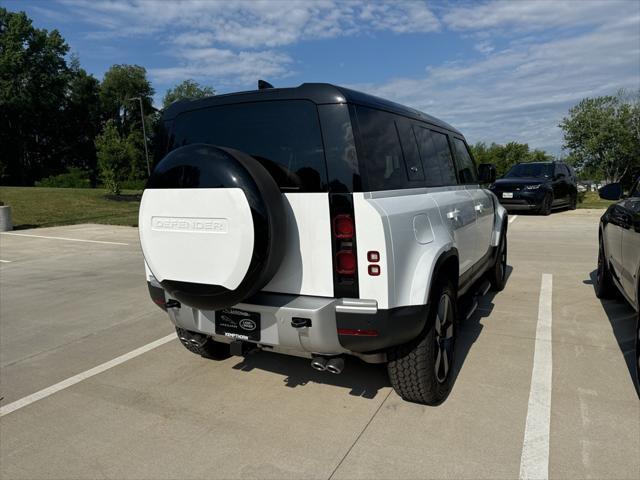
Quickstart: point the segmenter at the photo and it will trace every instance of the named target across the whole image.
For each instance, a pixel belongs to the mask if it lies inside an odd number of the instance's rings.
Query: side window
[[[357,106],[356,109],[361,140],[364,153],[367,175],[368,187],[369,191],[401,189],[407,187],[408,179],[401,146],[395,121],[395,116],[389,113],[365,107]]]
[[[468,151],[465,142],[458,138],[453,137],[453,142],[456,154],[458,173],[461,183],[466,184],[471,184],[478,183],[476,168],[475,164]]]
[[[564,173],[567,178],[567,180],[571,179],[572,175],[573,176],[571,171],[568,166],[563,164],[562,167]]]
[[[455,185],[457,182],[453,160],[446,135],[435,131],[430,130],[424,127],[415,125],[413,129],[416,139],[424,168],[426,185],[432,187],[450,185]]]
[[[414,187],[423,187],[425,178],[422,164],[415,137],[412,131],[410,120],[400,117],[396,117],[396,123],[400,136],[404,159],[407,170],[409,181],[415,182]]]

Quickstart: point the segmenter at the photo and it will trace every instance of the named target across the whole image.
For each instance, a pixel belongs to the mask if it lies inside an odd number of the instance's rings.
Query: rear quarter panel
[[[406,193],[408,191],[386,192],[382,195],[373,195],[369,193],[354,194],[354,206],[358,246],[358,265],[360,292],[360,298],[377,299],[379,308],[384,309],[410,305],[422,305],[427,302],[431,276],[440,255],[456,246],[444,225],[438,207],[426,189],[421,189],[421,193]],[[367,252],[371,250],[380,252],[381,276],[368,276]]]

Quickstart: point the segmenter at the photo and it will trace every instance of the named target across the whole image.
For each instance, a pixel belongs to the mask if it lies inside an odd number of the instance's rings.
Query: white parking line
[[[516,219],[518,216],[519,215],[515,215],[511,217],[510,217],[508,221],[510,223],[511,223],[516,220]]]
[[[0,263],[11,263],[11,261],[7,260],[0,259]]]
[[[46,236],[26,234],[2,232],[0,234],[5,235],[19,236],[26,237],[41,238],[48,239],[63,240],[79,242],[94,243],[102,244],[121,245],[128,246],[126,245],[130,245],[126,243],[105,241],[90,240],[70,238],[64,237]]]
[[[523,480],[530,479],[549,479],[549,446],[552,376],[552,275],[544,273],[542,277],[539,301],[539,306],[530,392],[522,452],[519,478]]]
[[[173,333],[164,337],[95,367],[25,397],[0,408],[0,417],[22,408],[78,383],[82,381],[105,371],[169,342],[176,338],[176,334]]]

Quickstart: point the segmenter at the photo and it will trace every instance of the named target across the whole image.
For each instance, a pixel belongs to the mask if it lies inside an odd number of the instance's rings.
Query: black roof
[[[395,113],[426,122],[451,131],[460,134],[458,130],[445,122],[417,110],[371,95],[346,88],[324,83],[304,83],[297,87],[289,88],[278,88],[247,91],[213,96],[201,99],[179,101],[172,104],[163,112],[163,119],[173,119],[182,112],[214,106],[248,102],[303,99],[311,101],[317,104],[351,103],[380,109]]]

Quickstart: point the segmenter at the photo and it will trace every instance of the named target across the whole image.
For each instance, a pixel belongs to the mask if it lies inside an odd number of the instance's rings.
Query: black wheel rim
[[[437,313],[435,321],[436,343],[436,358],[434,367],[436,378],[439,383],[444,383],[449,376],[452,364],[453,358],[455,340],[454,323],[454,313],[450,296],[446,293],[443,293],[439,301]]]

